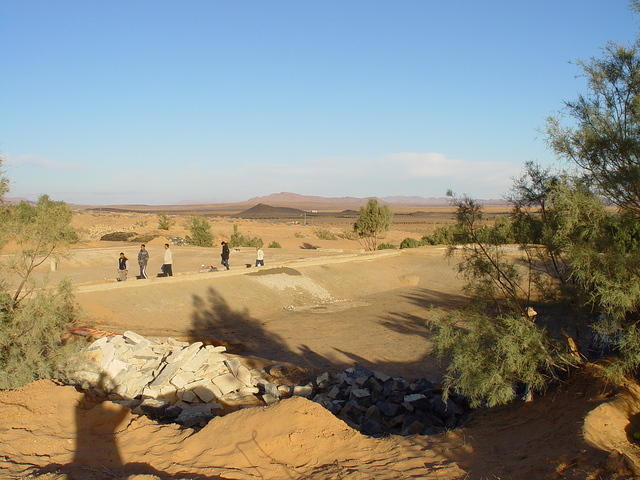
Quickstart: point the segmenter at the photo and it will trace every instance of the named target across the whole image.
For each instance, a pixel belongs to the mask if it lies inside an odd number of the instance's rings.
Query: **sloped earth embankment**
[[[378,440],[361,435],[314,402],[298,397],[285,400],[273,406],[247,409],[216,419],[197,432],[173,424],[159,425],[146,417],[133,415],[125,408],[110,402],[97,403],[71,387],[60,387],[48,381],[39,381],[21,390],[0,395],[1,424],[0,441],[3,450],[0,465],[7,478],[16,478],[28,474],[66,474],[70,478],[120,478],[128,474],[152,474],[159,478],[216,478],[237,479],[340,478],[347,474],[352,478],[463,478],[463,472],[452,462],[445,462],[438,470],[440,476],[430,476],[424,461],[441,463],[442,459],[436,454],[422,451],[419,445],[399,445],[394,441]]]
[[[0,393],[0,471],[3,478],[80,479],[125,478],[138,480],[187,478],[192,479],[409,479],[525,479],[586,480],[639,478],[633,471],[638,449],[626,436],[638,413],[637,387],[633,386],[615,394],[608,392],[595,367],[589,367],[533,403],[519,403],[478,413],[464,428],[432,436],[392,436],[376,439],[360,434],[317,403],[297,396],[270,406],[244,409],[213,420],[199,431],[172,424],[160,425],[121,406],[107,401],[100,401],[69,386],[60,386],[50,381],[37,381],[19,390]]]

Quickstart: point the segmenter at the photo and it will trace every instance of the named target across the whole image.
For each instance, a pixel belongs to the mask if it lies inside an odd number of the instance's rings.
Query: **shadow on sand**
[[[368,359],[344,349],[332,347],[333,352],[340,353],[341,360],[327,357],[304,344],[296,347],[295,352],[278,333],[269,330],[266,323],[251,316],[248,308],[237,310],[232,309],[224,298],[214,288],[208,288],[206,298],[196,295],[192,296],[193,309],[189,341],[193,342],[198,341],[219,345],[225,345],[230,353],[252,355],[276,362],[287,362],[303,368],[318,370],[329,369],[337,370],[346,368],[357,364],[394,375],[398,375],[402,372],[410,372],[416,377],[428,376],[435,379],[441,370],[435,358],[428,352],[409,362],[388,362]],[[467,301],[466,297],[439,292],[423,288],[413,288],[408,293],[400,295],[402,302],[413,306],[412,310],[425,307],[424,316],[401,311],[384,313],[378,317],[378,324],[394,333],[411,337],[418,336],[428,341],[430,335],[426,325],[427,307],[453,308],[464,305]],[[297,313],[294,315],[304,315],[308,318],[318,314],[310,313]],[[290,321],[298,321],[301,317],[292,316]],[[399,348],[396,344],[389,348]]]
[[[224,345],[230,353],[255,355],[276,362],[288,362],[304,368],[323,368],[332,365],[328,359],[314,351],[306,345],[300,345],[298,353],[290,350],[281,336],[266,329],[263,322],[251,316],[248,309],[238,310],[233,310],[222,296],[214,288],[208,288],[206,300],[198,295],[192,296],[193,308],[191,327],[189,331],[189,342],[201,341],[217,345]]]
[[[125,479],[132,475],[148,475],[163,480],[216,480],[221,478],[183,472],[169,474],[159,470],[147,463],[141,462],[124,462],[121,456],[116,435],[129,427],[124,421],[129,411],[117,404],[105,402],[106,398],[92,391],[84,392],[82,397],[75,406],[75,442],[72,462],[65,464],[54,463],[28,470],[29,478],[43,476],[48,479],[63,477],[72,480]],[[102,391],[109,378],[103,373],[98,382],[97,388]]]
[[[580,436],[583,416],[597,404],[594,383],[577,381],[543,401],[504,407],[479,412],[461,434],[453,432],[434,441],[417,439],[425,448],[439,452],[443,457],[455,462],[468,472],[467,479],[500,478],[586,478],[577,476],[583,464],[605,461],[606,454],[588,446]],[[124,463],[115,436],[129,426],[123,424],[127,412],[86,392],[76,407],[76,430],[74,459],[66,465],[52,464],[29,471],[33,475],[62,474],[71,479],[91,480],[125,478],[130,475],[149,475],[164,480],[192,479],[199,480],[221,478],[183,472],[168,474],[144,462]],[[241,350],[276,361],[287,361],[299,365],[329,364],[336,368],[344,368],[344,364],[334,364],[307,347],[292,353],[281,336],[268,332],[262,323],[250,315],[247,309],[233,310],[214,289],[209,289],[206,300],[194,295],[191,336],[193,340],[203,340],[230,345],[230,350]],[[408,336],[428,336],[423,316],[401,312],[391,312],[380,317],[380,323],[389,330]],[[449,308],[464,304],[466,299],[461,296],[444,294],[426,289],[414,289],[403,297],[416,306]],[[353,361],[383,371],[399,366],[401,362],[369,363],[366,359],[348,352],[341,352]],[[430,354],[424,354],[416,363],[416,369],[434,361]],[[438,465],[424,465],[428,471],[437,471]],[[252,438],[233,447],[240,450]],[[562,472],[557,469],[563,461],[566,467]],[[256,478],[262,478],[255,466]],[[288,478],[313,478],[294,476]]]

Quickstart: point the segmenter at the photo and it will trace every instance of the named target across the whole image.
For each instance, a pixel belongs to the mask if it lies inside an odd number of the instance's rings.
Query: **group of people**
[[[140,271],[138,279],[147,279],[147,266],[149,259],[149,253],[146,249],[146,245],[142,243],[137,259]],[[172,253],[169,244],[165,243],[164,262],[161,267],[161,273],[157,276],[173,276],[172,267]],[[126,281],[128,273],[128,259],[122,251],[118,257],[117,268],[117,281]],[[227,242],[223,241],[221,243],[222,248],[221,253],[221,263],[228,271],[230,268],[229,263],[230,251]],[[256,247],[256,259],[255,266],[264,266],[264,253],[261,247]]]
[[[137,277],[139,279],[148,279],[147,266],[149,259],[149,253],[146,249],[146,245],[142,243],[137,257],[140,273]],[[164,262],[161,267],[161,276],[173,276],[172,269],[172,253],[169,244],[164,244],[165,249],[164,258]],[[119,255],[117,267],[118,267],[117,281],[124,281],[127,279],[128,271],[128,259],[122,251]]]

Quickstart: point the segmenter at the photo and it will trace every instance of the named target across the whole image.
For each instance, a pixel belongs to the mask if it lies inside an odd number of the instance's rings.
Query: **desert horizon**
[[[230,210],[250,205],[265,204],[276,206],[323,210],[327,211],[346,210],[351,208],[364,206],[369,199],[375,198],[395,209],[405,209],[413,207],[448,207],[451,203],[451,199],[447,197],[393,196],[374,196],[360,197],[340,196],[336,197],[328,196],[306,195],[289,192],[280,192],[262,196],[251,197],[246,200],[231,202],[227,201],[211,202],[192,202],[182,201],[168,204],[158,203],[152,203],[86,204],[68,203],[75,208],[110,208],[123,210],[142,211],[211,210]],[[503,199],[485,199],[479,198],[478,201],[487,206],[497,206],[506,205],[507,201]],[[22,201],[34,202],[37,198],[25,198],[8,196],[4,200],[12,204]]]

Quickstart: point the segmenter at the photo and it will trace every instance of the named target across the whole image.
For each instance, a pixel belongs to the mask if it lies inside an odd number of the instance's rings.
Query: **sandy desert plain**
[[[349,230],[355,218],[342,212],[352,207],[324,209],[306,218],[236,218],[240,207],[224,206],[213,209],[177,206],[165,209],[176,222],[167,232],[156,229],[160,207],[77,208],[72,219],[82,237],[52,273],[48,264],[37,274],[52,281],[70,277],[84,313],[83,324],[118,333],[129,330],[148,337],[221,345],[250,368],[268,371],[273,365],[283,365],[287,374],[273,381],[300,385],[324,372],[336,372],[357,365],[407,379],[426,378],[438,384],[445,365],[434,357],[425,322],[432,306],[445,309],[462,306],[466,301],[453,259],[446,259],[444,246],[364,252],[356,239],[317,239],[316,229],[328,229],[337,235]],[[81,479],[390,479],[593,479],[633,478],[638,464],[638,449],[625,435],[629,414],[640,406],[640,391],[633,386],[613,392],[600,377],[596,366],[586,369],[533,403],[518,402],[505,407],[475,410],[466,425],[435,435],[388,435],[377,438],[359,433],[319,404],[302,397],[285,398],[270,406],[255,406],[212,419],[204,428],[185,428],[173,423],[158,423],[94,393],[42,379],[15,391],[0,392],[0,478]],[[215,247],[173,246],[174,278],[134,279],[139,242],[108,242],[99,240],[107,232],[122,231],[157,237],[148,241],[150,278],[159,271],[166,237],[186,237],[186,220],[193,214],[205,215],[211,224]],[[420,238],[440,225],[454,221],[452,207],[404,207],[397,207],[393,225],[383,241],[397,245],[406,237]],[[265,248],[265,268],[245,267],[255,261],[255,249],[244,247],[231,252],[231,270],[199,273],[200,265],[220,266],[220,241],[229,238],[235,224],[244,235],[261,237],[266,245],[276,240],[283,248]],[[130,278],[125,282],[114,282],[117,253],[124,252],[130,260]],[[489,217],[506,214],[506,206],[487,206]]]

